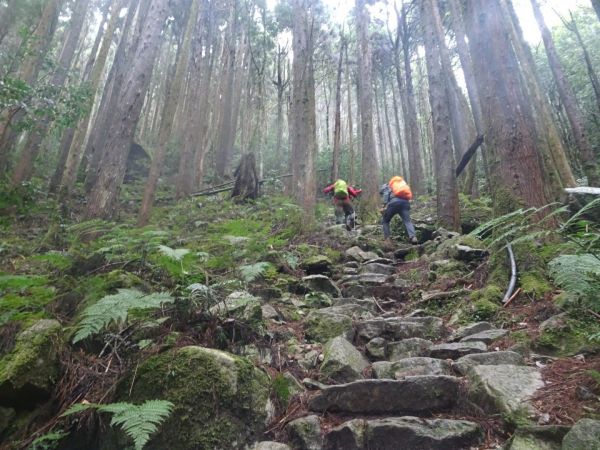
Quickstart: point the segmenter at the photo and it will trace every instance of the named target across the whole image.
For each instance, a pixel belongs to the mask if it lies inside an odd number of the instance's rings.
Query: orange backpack
[[[398,176],[393,176],[389,182],[389,186],[394,196],[400,198],[407,200],[412,200],[412,193],[410,187],[402,177]]]

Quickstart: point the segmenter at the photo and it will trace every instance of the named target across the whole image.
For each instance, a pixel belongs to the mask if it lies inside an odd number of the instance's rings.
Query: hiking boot
[[[414,245],[418,245],[418,240],[416,236],[412,236],[414,237],[410,238],[410,243]]]

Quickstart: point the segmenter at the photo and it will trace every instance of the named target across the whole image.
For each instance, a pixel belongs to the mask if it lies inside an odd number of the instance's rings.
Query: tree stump
[[[255,157],[251,152],[250,154],[243,155],[237,168],[234,173],[235,179],[235,183],[232,192],[231,197],[240,202],[245,201],[248,199],[256,199],[259,194],[259,179],[257,175]]]

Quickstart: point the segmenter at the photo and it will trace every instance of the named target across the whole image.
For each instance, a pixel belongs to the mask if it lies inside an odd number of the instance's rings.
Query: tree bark
[[[443,62],[444,58],[442,48],[446,46],[441,40],[440,31],[441,23],[436,24],[437,0],[424,0],[421,5],[421,11],[429,86],[429,99],[431,107],[434,133],[433,138],[434,159],[436,171],[436,183],[437,213],[439,225],[450,230],[458,230],[460,226],[460,219],[458,203],[458,193],[454,172],[455,162],[453,152],[452,135],[449,126],[451,122],[450,115],[451,94],[447,78],[448,74]]]
[[[349,171],[349,178],[350,184],[354,184],[356,180],[355,177],[355,159],[354,140],[354,136],[352,114],[352,90],[353,86],[351,81],[348,54],[348,46],[345,50],[346,62],[346,74],[347,96],[348,124],[348,138],[349,156],[350,154],[349,163],[350,166]]]
[[[142,202],[138,218],[138,226],[143,226],[147,224],[154,200],[157,185],[164,162],[175,115],[175,111],[180,98],[184,79],[184,75],[187,71],[192,38],[197,22],[200,0],[193,0],[187,13],[187,22],[182,43],[178,52],[174,79],[168,86],[165,103],[161,116],[162,118],[158,135],[158,143],[157,148],[153,156],[151,165],[143,196]]]
[[[415,102],[415,96],[413,86],[412,71],[410,57],[410,42],[411,36],[408,28],[407,13],[407,7],[403,2],[401,14],[396,10],[398,21],[398,32],[400,36],[402,44],[404,64],[404,80],[401,80],[401,74],[399,70],[400,65],[397,63],[397,74],[400,92],[405,92],[404,99],[407,113],[403,114],[405,125],[405,135],[407,140],[409,165],[409,171],[407,174],[413,193],[418,194],[425,192],[425,183],[423,171],[423,157],[418,125],[417,118],[418,117]]]
[[[255,157],[253,153],[249,153],[242,156],[239,165],[234,173],[235,181],[231,196],[233,198],[238,202],[242,202],[251,199],[256,199],[259,195],[259,177],[257,173]]]
[[[599,20],[600,20],[600,0],[591,0],[592,5],[597,15]]]
[[[332,168],[331,179],[336,181],[339,177],[340,154],[341,140],[341,117],[342,77],[343,59],[344,53],[347,43],[346,37],[342,35],[340,39],[341,39],[338,63],[336,78],[335,112],[334,119],[334,137],[332,157]]]
[[[169,11],[169,0],[152,0],[139,37],[139,44],[133,54],[128,67],[124,66],[119,69],[125,72],[124,80],[118,94],[120,101],[107,126],[107,132],[104,148],[101,149],[104,153],[96,181],[90,193],[88,206],[85,213],[88,218],[95,217],[110,218],[114,214],[119,191],[125,173],[128,154],[139,118],[145,94],[149,84],[155,59],[160,46],[162,30]]]
[[[486,61],[486,64],[481,64],[475,72],[475,80],[480,97],[486,99],[486,107],[482,109],[489,168],[489,181],[495,214],[499,215],[511,212],[522,206],[540,207],[549,203],[544,187],[545,174],[537,146],[537,139],[534,122],[526,91],[521,79],[517,59],[508,36],[505,31],[499,0],[474,0],[468,2],[465,14],[469,44],[473,61]]]
[[[375,213],[379,200],[379,182],[380,178],[373,124],[373,94],[372,71],[372,59],[371,48],[368,30],[370,22],[370,16],[366,6],[366,0],[356,0],[358,55],[359,105],[361,120],[362,152],[362,183],[364,194],[364,205],[367,213]]]
[[[224,176],[232,151],[232,147],[235,141],[236,129],[232,126],[234,119],[233,102],[234,104],[234,83],[236,68],[237,38],[238,10],[238,0],[231,0],[231,8],[228,26],[230,31],[227,38],[228,53],[226,79],[226,83],[223,95],[221,122],[219,128],[219,134],[217,151],[216,156],[216,172],[220,177]]]
[[[59,56],[58,62],[50,81],[50,85],[57,89],[61,89],[65,82],[73,61],[89,5],[91,0],[79,0],[75,3],[70,24],[69,29]],[[48,131],[51,124],[51,119],[46,117],[36,124],[29,134],[18,163],[14,170],[11,182],[13,186],[17,185],[29,179],[32,174],[35,161],[39,153],[42,142]]]
[[[59,198],[63,201],[68,198],[76,180],[77,174],[85,148],[84,143],[85,136],[92,119],[92,112],[90,111],[84,119],[80,120],[76,127],[71,141],[60,184],[59,193]],[[96,97],[108,56],[118,22],[120,12],[129,0],[113,0],[111,7],[111,15],[101,43],[99,51],[94,63],[87,81],[90,91]]]
[[[282,170],[284,166],[283,164],[284,160],[282,152],[283,136],[283,109],[285,98],[285,91],[289,83],[289,74],[286,74],[284,63],[288,53],[287,48],[284,48],[279,45],[278,46],[276,57],[275,76],[273,83],[275,86],[277,94],[277,105],[276,128],[276,143],[275,154],[278,159],[279,165],[278,169]]]
[[[292,9],[294,18],[293,31],[292,100],[292,173],[292,188],[298,202],[303,208],[309,221],[313,220],[316,201],[316,186],[315,161],[317,150],[315,104],[315,87],[313,58],[314,52],[314,40],[317,29],[315,25],[316,4],[315,0],[292,0]]]
[[[582,114],[578,106],[572,89],[566,77],[555,47],[550,31],[547,27],[540,9],[537,0],[531,0],[533,11],[541,32],[549,63],[562,102],[570,124],[574,140],[579,151],[585,173],[588,178],[588,182],[590,186],[600,186],[600,176],[595,154],[585,128]]]
[[[525,82],[531,97],[531,103],[535,110],[534,119],[536,123],[538,132],[539,146],[545,166],[545,172],[547,176],[547,188],[554,187],[555,191],[550,193],[551,197],[560,196],[563,187],[575,185],[575,180],[570,163],[566,155],[565,148],[548,103],[548,99],[542,90],[542,82],[529,46],[523,36],[522,30],[511,0],[502,0],[500,4],[505,15],[504,21],[507,25],[516,55],[523,73]]]

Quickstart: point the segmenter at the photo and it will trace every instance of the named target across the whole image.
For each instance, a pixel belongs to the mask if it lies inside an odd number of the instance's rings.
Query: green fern
[[[73,344],[101,331],[113,323],[121,324],[126,322],[130,310],[146,310],[159,308],[164,304],[171,303],[175,300],[169,293],[155,293],[147,295],[135,289],[119,289],[117,294],[104,297],[94,304],[86,308],[83,312],[83,317],[78,326],[77,330],[73,339]]]
[[[247,283],[251,282],[262,276],[271,266],[271,264],[267,262],[259,262],[254,264],[241,266],[239,269],[242,279]]]
[[[117,403],[102,405],[87,403],[76,404],[70,407],[62,416],[68,416],[88,409],[95,408],[100,412],[112,414],[111,422],[111,426],[119,426],[134,442],[135,450],[141,450],[149,440],[151,435],[157,431],[159,426],[171,413],[174,406],[171,402],[163,400],[150,400],[140,405],[136,405],[129,403]]]
[[[557,285],[584,302],[590,302],[589,305],[593,310],[600,310],[600,304],[598,301],[598,293],[600,290],[600,261],[594,255],[588,254],[580,255],[562,255],[551,261],[548,266],[550,274],[554,279]]]
[[[158,245],[157,247],[160,252],[164,255],[176,261],[181,261],[185,255],[187,255],[191,250],[183,248],[177,249],[173,249],[167,246],[163,245]]]

